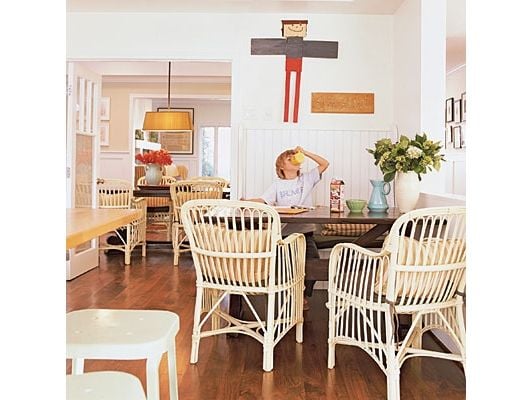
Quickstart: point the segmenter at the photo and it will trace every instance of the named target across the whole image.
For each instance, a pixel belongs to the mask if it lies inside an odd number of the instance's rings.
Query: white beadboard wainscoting
[[[242,196],[246,198],[260,197],[276,177],[275,168],[275,160],[282,151],[299,146],[328,160],[330,165],[323,175],[321,180],[313,192],[313,204],[329,206],[329,185],[332,178],[342,179],[345,183],[345,199],[356,198],[369,199],[371,192],[370,179],[382,179],[382,174],[374,164],[373,156],[367,152],[366,148],[373,148],[376,141],[385,137],[396,138],[392,131],[301,130],[293,129],[280,130],[256,129],[248,129],[243,136],[245,143],[241,143],[241,158],[244,168],[240,168],[242,187]],[[303,171],[307,171],[316,166],[314,161],[307,159],[302,166]],[[391,207],[393,201],[393,191],[387,198]]]

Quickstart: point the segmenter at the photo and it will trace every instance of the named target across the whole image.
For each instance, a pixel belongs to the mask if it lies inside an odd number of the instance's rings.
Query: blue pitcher
[[[373,212],[386,212],[389,208],[386,197],[390,192],[391,188],[389,183],[382,180],[370,180],[371,184],[373,188],[368,206],[368,209]]]

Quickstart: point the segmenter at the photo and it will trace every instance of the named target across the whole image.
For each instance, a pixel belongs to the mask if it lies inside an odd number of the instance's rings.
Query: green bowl
[[[346,202],[347,206],[351,212],[362,212],[365,207],[366,207],[367,201],[362,199],[347,199]]]

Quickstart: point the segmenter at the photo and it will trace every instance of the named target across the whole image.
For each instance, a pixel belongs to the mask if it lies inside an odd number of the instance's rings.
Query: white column
[[[444,107],[445,103],[445,64],[446,42],[446,0],[433,0],[429,1],[413,0],[406,0],[396,12],[394,22],[394,118],[399,133],[412,137],[417,133],[425,132],[432,139],[444,143],[445,135]],[[431,192],[443,193],[445,189],[445,174],[441,173],[423,175],[421,190]]]

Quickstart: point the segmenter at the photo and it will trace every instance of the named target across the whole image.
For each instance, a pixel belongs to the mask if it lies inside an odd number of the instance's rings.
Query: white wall
[[[466,149],[446,149],[446,161],[443,171],[446,177],[445,184],[445,192],[447,193],[466,196]],[[460,99],[462,93],[466,92],[466,64],[449,72],[446,77],[446,98]],[[462,134],[467,135],[467,121],[461,124]],[[452,125],[458,125],[453,122]]]
[[[433,128],[436,103],[441,111],[445,93],[436,93],[440,86],[436,78],[441,60],[427,60],[440,49],[445,53],[445,41],[441,34],[441,26],[445,19],[444,0],[425,2],[418,0],[406,0],[395,16],[383,15],[354,15],[310,14],[305,16],[309,21],[307,40],[333,40],[339,42],[339,59],[304,59],[303,64],[299,118],[299,124],[282,123],[284,88],[284,56],[250,56],[250,38],[280,38],[280,19],[301,18],[299,14],[257,14],[99,13],[67,13],[67,57],[71,59],[212,60],[232,60],[231,105],[231,124],[233,131],[233,154],[240,154],[239,140],[244,139],[249,129],[296,129],[304,132],[316,130],[373,131],[391,131],[396,124],[401,132],[413,134],[425,127]],[[360,92],[375,92],[375,114],[367,115],[337,114],[310,114],[310,94],[317,91]],[[232,161],[232,195],[236,196],[238,187],[244,179],[239,173],[254,166],[244,164],[244,160],[234,157]],[[436,179],[435,190],[443,192],[444,175]],[[422,34],[428,36],[422,42]]]
[[[397,126],[398,133],[412,137],[417,133],[425,132],[432,140],[444,142],[445,138],[444,106],[445,98],[445,64],[446,0],[423,1],[419,0],[406,0],[395,14],[394,35],[394,115]],[[423,175],[422,186],[422,191],[445,193],[445,174],[435,172]]]
[[[419,132],[421,100],[420,85],[421,65],[420,38],[421,30],[420,9],[421,5],[419,0],[406,0],[396,12],[394,22],[394,119],[400,134],[412,136],[412,133]]]

